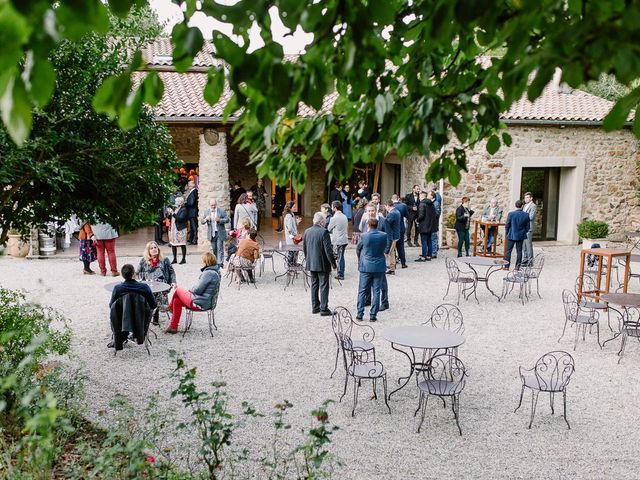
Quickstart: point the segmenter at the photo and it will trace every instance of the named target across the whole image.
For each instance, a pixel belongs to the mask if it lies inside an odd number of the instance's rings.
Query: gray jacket
[[[503,210],[500,206],[496,206],[495,213],[495,221],[499,223],[501,219],[503,214]],[[490,205],[487,205],[484,209],[482,215],[482,217],[484,217],[488,219],[490,215],[491,209]]]
[[[224,241],[227,237],[225,225],[226,224],[230,223],[230,219],[227,213],[217,206],[216,211],[217,218],[215,228],[212,224],[211,217],[212,212],[210,208],[206,209],[201,219],[201,224],[207,223],[207,238],[210,240],[217,237]]]
[[[245,218],[249,218],[251,226],[251,228],[256,228],[257,223],[258,211],[255,204],[244,203],[246,204],[237,204],[235,208],[233,222],[234,229],[241,228],[241,220]]]
[[[110,225],[105,223],[101,223],[92,225],[91,224],[91,228],[96,240],[108,240],[118,238],[118,234],[116,230]]]
[[[529,231],[533,230],[533,229],[535,218],[537,211],[537,204],[532,200],[531,202],[527,203],[523,206],[523,211],[527,213],[529,216],[530,222]]]
[[[285,215],[284,219],[285,241],[287,245],[295,244],[294,243],[292,238],[298,234],[297,224],[296,219],[292,212]]]
[[[331,236],[331,243],[334,245],[344,245],[348,244],[348,220],[346,216],[340,211],[336,211],[330,220],[329,224],[327,228]]]
[[[193,302],[203,310],[208,310],[215,309],[217,301],[220,283],[219,265],[215,265],[203,268],[197,284],[190,290],[193,295]]]

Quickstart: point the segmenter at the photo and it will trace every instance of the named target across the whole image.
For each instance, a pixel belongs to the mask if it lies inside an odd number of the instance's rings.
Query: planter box
[[[6,248],[6,253],[14,257],[26,257],[29,252],[29,242],[22,240],[20,235],[14,235],[10,234],[7,241]]]
[[[606,239],[604,238],[602,239],[582,239],[582,249],[589,249],[591,248],[593,244],[599,244],[601,249],[602,248],[606,248]]]
[[[458,240],[456,230],[451,228],[446,228],[445,231],[445,241],[446,245],[450,248],[456,249],[457,247]]]

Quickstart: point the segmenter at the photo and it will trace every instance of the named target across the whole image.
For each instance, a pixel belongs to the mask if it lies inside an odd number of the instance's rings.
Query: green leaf
[[[0,73],[8,69],[13,67],[20,61],[24,54],[24,46],[28,41],[30,33],[30,28],[26,19],[13,8],[11,2],[0,2],[0,45],[2,49],[2,53],[0,56]]]
[[[44,107],[50,99],[55,87],[55,83],[56,75],[53,67],[48,59],[43,57],[36,57],[30,75],[30,93],[36,104],[40,107]]]
[[[131,7],[137,0],[109,0],[109,6],[112,12],[119,17],[123,18],[127,16]]]
[[[155,71],[150,71],[147,75],[142,85],[144,102],[152,106],[157,105],[163,97],[164,89],[164,85],[157,72]]]
[[[604,119],[603,124],[604,131],[610,131],[622,128],[623,127],[632,108],[637,105],[640,100],[640,87],[638,87],[625,96],[619,99]]]
[[[227,36],[218,31],[214,31],[212,40],[215,47],[215,55],[225,61],[233,67],[240,65],[244,61],[245,51],[240,47]]]
[[[576,88],[580,86],[583,82],[583,71],[582,67],[579,63],[575,62],[567,65],[562,69],[562,80],[572,87]]]
[[[121,110],[120,115],[118,120],[118,124],[122,130],[127,131],[137,127],[138,121],[143,103],[142,93],[139,88],[135,93],[131,92],[127,100],[125,107]]]
[[[176,70],[181,73],[186,72],[192,64],[195,57],[202,48],[204,41],[203,35],[199,28],[195,27],[189,27],[183,23],[177,23],[172,30],[171,38],[173,49],[173,60]]]
[[[207,81],[203,93],[204,99],[212,106],[218,102],[224,89],[224,85],[225,79],[224,72],[221,68],[213,67],[208,70]]]
[[[55,11],[57,20],[61,34],[66,38],[76,41],[80,40],[83,35],[92,31],[99,33],[106,33],[110,26],[107,8],[101,0],[85,0],[81,1],[67,0],[61,2]]]
[[[16,74],[8,83],[3,95],[0,99],[0,110],[2,115],[2,119],[7,130],[15,143],[20,146],[28,137],[30,133],[32,125],[32,107],[25,86],[21,77]]]
[[[386,108],[387,106],[386,100],[382,94],[378,94],[375,99],[375,108],[376,120],[378,124],[382,124],[387,110]]]
[[[452,186],[456,186],[460,183],[461,179],[461,174],[458,166],[449,160],[447,158],[447,162],[450,162],[450,166],[449,170],[448,179]]]
[[[487,142],[486,147],[487,150],[490,155],[494,155],[499,149],[501,144],[499,139],[496,135],[492,135]]]
[[[502,139],[503,143],[507,146],[511,146],[512,142],[512,138],[507,132],[503,132],[502,135]]]

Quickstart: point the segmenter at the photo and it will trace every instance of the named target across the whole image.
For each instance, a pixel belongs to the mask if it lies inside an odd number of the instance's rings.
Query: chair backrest
[[[622,315],[623,325],[624,328],[637,330],[640,329],[640,307],[627,307],[624,311]]]
[[[564,390],[568,384],[572,375],[575,370],[575,365],[574,360],[570,354],[564,351],[553,351],[545,354],[538,359],[534,367],[534,372],[540,391],[559,392]]]
[[[569,290],[564,289],[562,293],[562,298],[564,309],[565,314],[565,318],[570,321],[575,321],[578,313],[578,304],[577,299],[574,293]]]
[[[528,274],[536,279],[540,274],[544,266],[545,258],[543,253],[538,253],[527,267],[529,271]]]
[[[341,341],[340,335],[344,332],[348,335],[350,335],[353,327],[353,323],[352,316],[348,309],[342,306],[338,306],[333,310],[332,315],[332,328],[337,339]]]
[[[436,307],[432,313],[428,321],[423,324],[427,325],[456,333],[463,334],[465,329],[463,321],[463,316],[460,310],[457,306],[450,304],[441,304]]]
[[[463,390],[466,383],[465,377],[467,376],[466,369],[462,361],[452,354],[443,353],[432,357],[428,362],[426,367],[422,374],[424,379],[438,383],[429,386],[429,393],[440,394],[444,391],[456,394]],[[444,382],[447,382],[447,388],[443,389]]]
[[[457,263],[454,259],[450,258],[445,258],[445,264],[447,271],[449,281],[457,281],[458,277],[459,277],[460,271],[459,267]]]
[[[585,274],[582,277],[582,292],[591,292],[596,290],[596,284],[594,280],[591,276]],[[577,276],[575,284],[575,294],[578,295],[580,288],[580,276]]]

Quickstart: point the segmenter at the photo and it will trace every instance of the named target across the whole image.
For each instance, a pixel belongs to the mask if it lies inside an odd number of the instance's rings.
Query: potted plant
[[[583,249],[591,248],[593,244],[597,243],[602,247],[606,246],[605,241],[609,231],[609,227],[606,222],[597,220],[584,220],[577,225],[577,231],[580,238],[582,237]]]
[[[28,234],[20,232],[14,229],[10,229],[6,245],[6,253],[14,257],[26,257],[29,252],[29,243]]]
[[[457,241],[458,243],[457,234],[455,229],[456,217],[456,213],[451,213],[446,217],[445,224],[445,239],[446,245],[450,248],[457,248]]]

